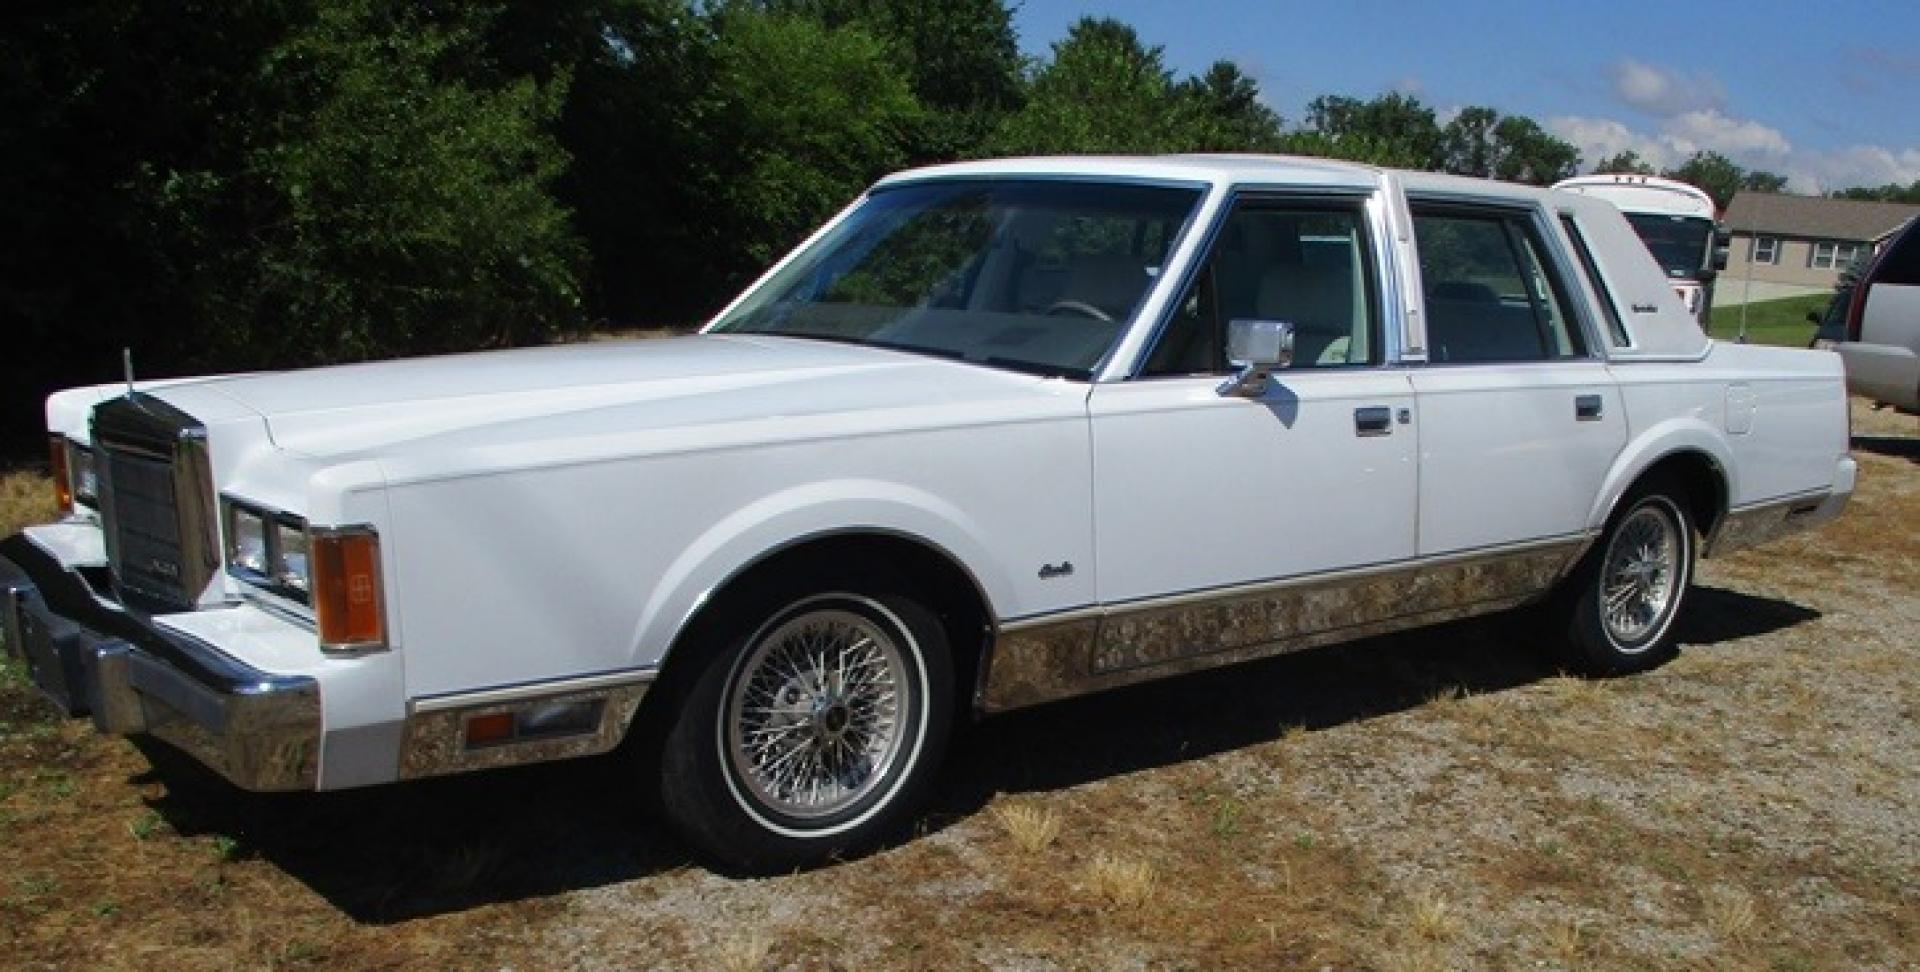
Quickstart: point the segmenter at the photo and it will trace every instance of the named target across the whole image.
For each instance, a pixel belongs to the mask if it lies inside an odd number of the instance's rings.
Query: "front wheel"
[[[768,592],[736,605],[741,611],[677,712],[663,748],[660,802],[672,824],[698,849],[723,865],[765,874],[816,864],[871,846],[908,823],[942,755],[952,716],[951,664],[944,631],[936,617],[912,598],[870,585],[846,585],[822,593]]]
[[[1690,515],[1675,491],[1657,486],[1636,491],[1624,500],[1595,547],[1569,579],[1566,593],[1569,603],[1568,660],[1573,669],[1587,675],[1617,675],[1652,669],[1674,655],[1673,626],[1691,583],[1695,557],[1695,535]]]

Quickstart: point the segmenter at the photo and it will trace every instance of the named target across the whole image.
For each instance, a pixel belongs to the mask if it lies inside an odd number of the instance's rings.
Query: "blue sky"
[[[1260,82],[1266,100],[1294,124],[1308,99],[1324,92],[1370,97],[1393,89],[1411,93],[1444,114],[1475,103],[1530,116],[1580,148],[1587,163],[1627,147],[1660,164],[1673,164],[1699,149],[1717,150],[1748,166],[1786,174],[1797,192],[1920,180],[1920,2],[1750,2],[1580,3],[1456,0],[1450,3],[1328,3],[1119,0],[1087,3],[1022,0],[1014,16],[1023,52],[1040,58],[1083,15],[1111,16],[1134,26],[1147,44],[1163,46],[1169,67],[1182,74],[1199,72],[1216,59],[1233,60]]]

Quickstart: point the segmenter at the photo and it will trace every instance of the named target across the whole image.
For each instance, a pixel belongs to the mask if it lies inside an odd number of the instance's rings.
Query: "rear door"
[[[1531,205],[1502,206],[1480,200],[1410,199],[1423,290],[1429,363],[1410,371],[1419,417],[1418,554],[1424,557],[1582,535],[1600,484],[1627,437],[1620,396],[1593,335],[1544,214]]]

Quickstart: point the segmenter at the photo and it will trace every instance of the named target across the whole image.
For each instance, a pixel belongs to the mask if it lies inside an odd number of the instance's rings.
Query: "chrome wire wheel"
[[[865,615],[845,608],[823,606],[803,610],[777,622],[756,639],[733,674],[722,724],[722,742],[734,776],[755,802],[775,814],[797,821],[821,821],[860,805],[888,776],[908,745],[908,727],[915,721],[903,635]]]
[[[1678,522],[1666,509],[1654,502],[1636,507],[1613,531],[1600,571],[1601,616],[1608,635],[1622,650],[1631,651],[1642,649],[1661,630],[1676,599],[1685,552]]]

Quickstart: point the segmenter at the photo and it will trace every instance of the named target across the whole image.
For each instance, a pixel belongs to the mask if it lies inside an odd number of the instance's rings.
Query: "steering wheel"
[[[1055,302],[1042,313],[1046,316],[1052,316],[1059,312],[1072,312],[1101,321],[1112,323],[1113,317],[1099,308],[1084,301],[1068,299],[1064,299]]]

